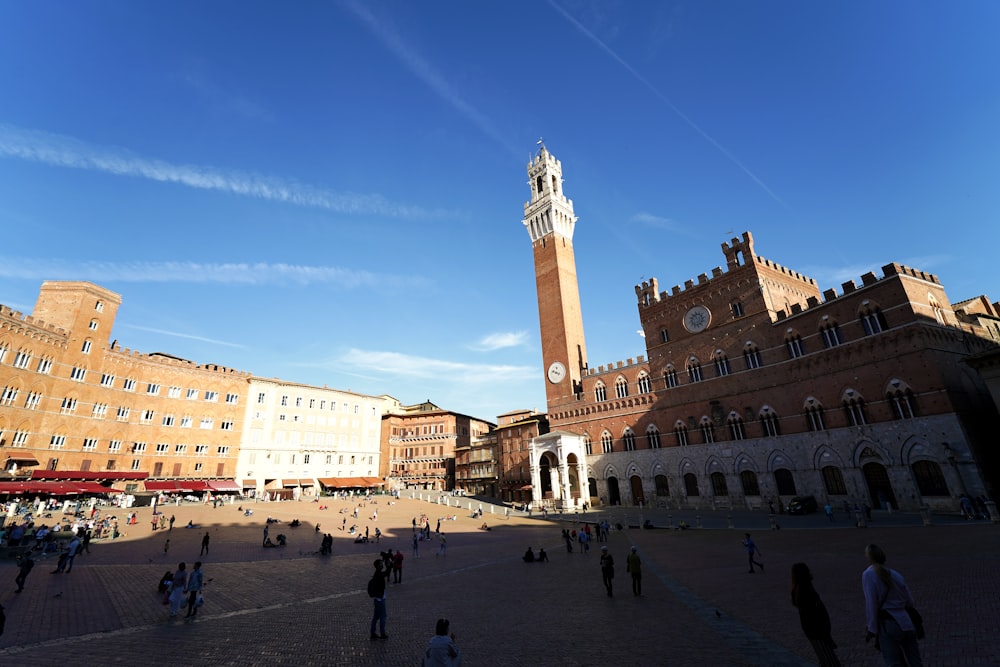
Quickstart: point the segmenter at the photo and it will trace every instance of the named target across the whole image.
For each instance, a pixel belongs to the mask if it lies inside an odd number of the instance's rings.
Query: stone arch
[[[724,474],[726,473],[726,467],[716,455],[710,455],[705,462],[705,475],[708,476],[714,472],[720,472]]]
[[[776,469],[783,468],[790,468],[795,466],[795,460],[784,451],[779,449],[776,449],[767,454],[767,471],[773,473]]]
[[[862,437],[857,440],[853,446],[852,453],[853,465],[857,468],[862,468],[864,464],[870,461],[874,461],[886,466],[892,465],[894,462],[891,452],[884,446],[877,442],[867,437]]]
[[[732,472],[736,475],[745,470],[749,470],[759,474],[759,467],[754,459],[749,454],[741,453],[735,459]]]
[[[947,463],[947,458],[943,452],[943,447],[934,446],[929,443],[926,438],[921,435],[910,435],[903,442],[900,447],[900,451],[899,460],[902,465],[911,466],[915,461],[922,460],[929,460],[940,464]]]
[[[812,457],[812,465],[815,470],[821,470],[823,467],[832,465],[842,469],[846,467],[846,463],[841,455],[833,448],[829,445],[824,443],[816,448]]]

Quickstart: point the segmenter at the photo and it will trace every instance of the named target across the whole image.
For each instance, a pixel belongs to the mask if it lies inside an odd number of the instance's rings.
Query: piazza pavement
[[[309,665],[418,666],[438,617],[449,618],[466,667],[597,665],[787,666],[816,664],[790,601],[790,566],[797,561],[807,562],[830,614],[843,665],[880,666],[880,655],[864,641],[864,612],[860,581],[866,543],[875,542],[887,550],[888,565],[903,572],[925,621],[928,637],[920,643],[925,665],[1000,665],[1000,526],[938,515],[928,527],[916,514],[875,512],[871,525],[860,530],[842,510],[831,524],[823,514],[778,517],[775,530],[765,512],[707,512],[614,508],[585,515],[503,516],[503,508],[483,503],[483,518],[472,518],[478,499],[407,495],[392,504],[386,495],[360,507],[358,520],[340,512],[354,509],[358,499],[249,503],[255,513],[248,518],[233,504],[164,506],[165,514],[177,517],[172,531],[150,531],[151,507],[138,508],[139,522],[119,539],[92,542],[91,553],[78,556],[71,574],[51,574],[53,559],[38,560],[22,594],[14,594],[15,560],[0,560],[0,603],[6,608],[6,630],[0,638],[0,665],[38,666],[171,665]],[[205,603],[192,623],[170,618],[155,589],[163,572],[197,560],[204,532],[210,533],[210,553],[204,557]],[[388,586],[388,640],[369,639],[372,603],[365,591],[375,557],[387,547],[404,552],[403,583]],[[623,524],[606,543],[616,560],[615,597],[605,595],[598,564],[600,544],[594,543],[588,553],[566,553],[561,529],[576,529],[583,518]],[[424,513],[447,534],[447,554],[436,557],[438,541],[420,542],[419,557],[412,556],[412,520]],[[633,597],[624,559],[633,544],[643,560],[643,596]],[[766,572],[749,575],[741,542],[744,531],[751,531],[762,553]],[[345,515],[348,523],[383,531],[381,543],[356,544],[340,527]],[[288,546],[270,549],[260,546],[267,516],[283,521],[270,527],[270,535],[286,534]],[[334,536],[333,556],[320,556],[317,525]],[[527,564],[520,559],[527,548],[547,550],[550,562]],[[666,529],[682,519],[694,527],[684,531]],[[658,529],[637,529],[648,518]],[[303,523],[298,529],[287,526],[296,517]],[[199,529],[183,528],[191,520]]]

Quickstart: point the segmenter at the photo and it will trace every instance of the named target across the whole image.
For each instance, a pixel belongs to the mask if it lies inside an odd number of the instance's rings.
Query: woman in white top
[[[901,666],[918,667],[922,666],[916,629],[906,609],[908,605],[913,607],[913,600],[902,575],[884,566],[886,555],[880,547],[871,543],[864,551],[870,565],[862,574],[862,584],[866,606],[866,641],[875,638],[876,647],[880,649],[887,667]]]

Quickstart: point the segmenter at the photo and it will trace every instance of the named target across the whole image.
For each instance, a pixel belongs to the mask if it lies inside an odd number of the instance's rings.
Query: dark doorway
[[[895,510],[899,508],[885,467],[878,462],[865,463],[862,468],[873,506],[880,509],[887,509],[887,505]]]
[[[631,490],[633,505],[645,504],[644,492],[641,478],[638,476],[632,476],[630,479]]]
[[[608,503],[611,505],[621,505],[621,498],[620,494],[619,483],[616,477],[610,477],[607,479],[608,491]]]

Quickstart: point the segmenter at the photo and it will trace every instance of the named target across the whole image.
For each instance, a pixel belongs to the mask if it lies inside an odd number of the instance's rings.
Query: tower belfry
[[[552,406],[571,400],[582,388],[581,380],[587,364],[582,317],[572,238],[577,218],[574,213],[572,201],[564,196],[562,185],[562,166],[541,143],[539,151],[527,166],[532,199],[525,203],[523,223],[529,234],[533,247],[543,360],[545,367],[547,403],[551,412]]]

